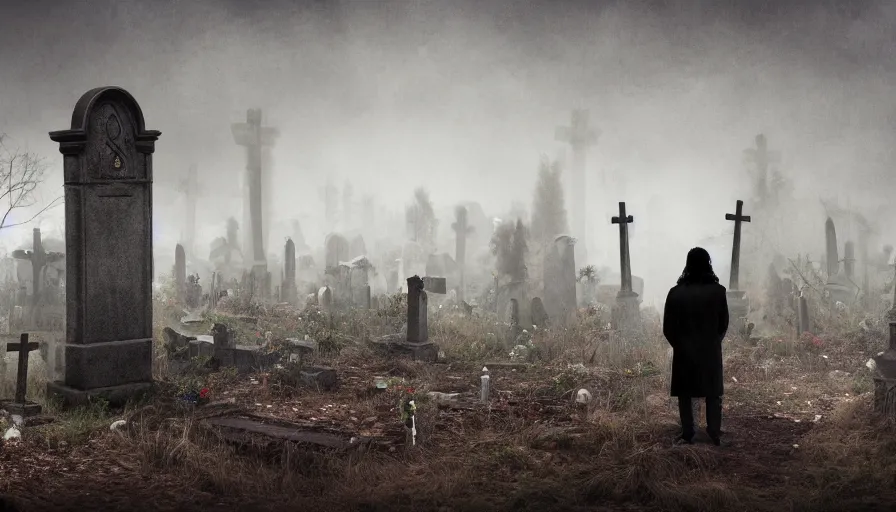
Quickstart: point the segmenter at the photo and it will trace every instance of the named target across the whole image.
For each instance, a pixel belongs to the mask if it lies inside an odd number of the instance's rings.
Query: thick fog
[[[593,263],[618,268],[618,228],[608,222],[622,200],[633,216],[632,271],[646,279],[646,303],[660,302],[680,272],[687,249],[710,237],[720,237],[719,249],[711,249],[726,286],[732,224],[723,217],[752,193],[741,155],[760,132],[782,156],[781,171],[793,181],[799,210],[807,212],[786,231],[801,252],[823,253],[824,213],[818,198],[832,198],[873,218],[891,214],[892,180],[896,69],[893,59],[896,3],[830,2],[828,7],[715,8],[716,2],[649,2],[413,1],[301,2],[126,0],[5,2],[0,9],[0,127],[13,143],[48,157],[52,168],[38,195],[43,204],[62,194],[62,157],[46,132],[68,128],[73,105],[88,88],[118,84],[132,93],[144,110],[147,128],[162,130],[154,158],[156,249],[172,253],[180,233],[183,207],[179,181],[192,163],[198,166],[201,191],[197,209],[198,247],[205,251],[212,238],[223,235],[225,219],[241,209],[245,150],[234,143],[229,124],[246,120],[246,108],[263,108],[264,123],[281,130],[271,160],[273,228],[268,252],[276,252],[291,219],[299,217],[309,246],[324,243],[322,191],[328,175],[338,187],[350,179],[357,196],[374,195],[378,204],[401,214],[418,186],[427,188],[438,212],[449,212],[458,201],[478,201],[488,216],[504,216],[517,201],[530,211],[540,156],[561,157],[569,151],[554,139],[555,127],[568,125],[572,108],[586,108],[600,136],[588,154],[588,219]],[[0,232],[7,250],[25,241],[34,223]],[[39,226],[57,229],[64,215],[61,207],[48,211]],[[441,215],[440,230],[450,230],[451,216]],[[895,233],[883,218],[884,239]]]

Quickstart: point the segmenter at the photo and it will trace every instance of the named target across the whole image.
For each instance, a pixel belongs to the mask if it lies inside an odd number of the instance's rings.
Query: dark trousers
[[[721,397],[705,397],[705,404],[707,428],[707,433],[710,437],[715,439],[720,437],[722,404]],[[682,438],[691,439],[695,434],[694,416],[691,397],[678,397],[679,410],[682,429]]]

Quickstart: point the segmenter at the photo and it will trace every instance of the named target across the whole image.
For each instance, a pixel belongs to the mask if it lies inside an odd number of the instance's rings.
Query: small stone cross
[[[41,413],[41,407],[39,404],[29,403],[26,399],[28,364],[30,351],[39,350],[39,344],[35,342],[28,343],[29,336],[28,333],[22,333],[20,339],[20,343],[7,343],[7,352],[19,352],[18,358],[17,379],[15,397],[11,403],[5,403],[4,408],[11,414],[19,414],[23,416],[32,416]]]

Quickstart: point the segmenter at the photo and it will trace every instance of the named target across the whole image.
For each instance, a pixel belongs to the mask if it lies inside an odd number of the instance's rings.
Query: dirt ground
[[[429,335],[445,351],[445,363],[429,364],[384,356],[360,341],[401,326],[402,310],[398,306],[393,313],[323,320],[306,312],[272,313],[246,332],[259,340],[265,331],[305,332],[340,349],[326,356],[316,353],[303,362],[334,367],[340,379],[337,388],[323,391],[300,383],[296,366],[240,377],[226,370],[194,376],[209,390],[209,403],[191,409],[177,399],[184,381],[161,372],[159,389],[153,401],[113,412],[101,406],[70,411],[46,407],[54,422],[24,429],[23,437],[0,445],[0,491],[24,511],[100,510],[157,511],[221,510],[444,511],[581,511],[820,512],[896,510],[896,436],[891,428],[872,419],[870,374],[863,363],[885,345],[885,330],[797,339],[727,340],[725,346],[724,446],[714,447],[702,433],[693,446],[677,446],[677,408],[668,395],[667,348],[657,325],[650,326],[639,340],[621,341],[587,318],[571,329],[537,331],[529,344],[535,356],[527,363],[510,363],[499,325],[491,318],[468,319],[433,314]],[[412,447],[397,406],[408,395],[416,400],[417,443]],[[478,401],[482,365],[490,366],[492,389],[488,406]],[[286,440],[273,436],[273,424],[311,436]],[[235,422],[263,424],[262,434],[233,428]],[[592,392],[587,407],[575,403],[574,397],[581,387]],[[332,446],[320,446],[319,438],[337,439]],[[114,431],[109,426],[122,418],[126,426]]]
[[[694,446],[675,446],[678,411],[662,391],[663,377],[631,378],[615,387],[639,387],[643,392],[641,406],[601,403],[599,391],[588,413],[578,409],[568,395],[542,385],[557,380],[558,368],[533,366],[523,371],[493,369],[495,395],[490,411],[463,397],[474,397],[479,373],[473,365],[428,365],[379,361],[362,367],[340,367],[341,387],[330,392],[279,390],[272,375],[269,382],[258,376],[233,380],[216,398],[236,411],[306,425],[331,428],[378,440],[366,455],[325,453],[296,457],[299,469],[265,451],[207,443],[210,433],[188,423],[203,411],[181,412],[156,404],[150,407],[155,424],[149,426],[149,413],[98,418],[81,441],[60,441],[69,431],[38,434],[41,429],[61,429],[66,422],[34,428],[22,441],[5,443],[0,451],[1,490],[14,498],[20,510],[297,510],[403,511],[412,510],[822,510],[826,498],[829,510],[892,510],[896,503],[893,483],[876,497],[846,488],[826,490],[841,500],[835,508],[807,466],[803,451],[814,429],[824,429],[838,409],[858,418],[867,413],[869,396],[824,395],[811,404],[801,404],[791,380],[733,383],[728,386],[724,413],[725,447],[712,446],[703,434]],[[441,406],[433,400],[420,399],[418,446],[408,449],[395,407],[406,386],[415,386],[416,397],[430,391],[462,394],[460,405]],[[107,427],[119,416],[147,424],[145,430],[119,435]],[[399,391],[372,392],[371,376],[390,375]],[[251,483],[245,479],[254,470],[259,478],[297,478],[290,482]],[[592,387],[615,380],[613,375],[590,375]],[[164,421],[178,424],[173,435],[162,434]],[[300,446],[293,454],[316,450]]]

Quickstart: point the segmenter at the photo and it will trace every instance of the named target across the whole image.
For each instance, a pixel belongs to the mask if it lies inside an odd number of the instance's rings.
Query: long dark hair
[[[719,282],[719,278],[714,273],[710,256],[706,250],[700,247],[695,247],[688,252],[685,267],[677,282],[679,285],[686,284]]]

